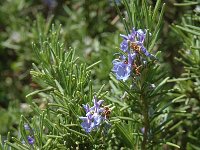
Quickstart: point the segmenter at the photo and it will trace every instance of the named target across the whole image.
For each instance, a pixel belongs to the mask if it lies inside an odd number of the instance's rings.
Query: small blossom
[[[24,124],[24,129],[26,130],[30,130],[30,128],[28,124]]]
[[[83,106],[86,112],[87,114],[90,110],[90,108],[88,104],[84,105]]]
[[[81,126],[85,131],[86,133],[90,133],[93,128],[95,127],[94,122],[93,123],[89,117],[79,117],[83,122],[82,121]]]
[[[98,127],[103,119],[102,115],[98,114],[99,113],[94,113],[92,117],[93,118],[94,126],[97,127]]]
[[[133,60],[134,61],[137,54],[137,53],[134,52],[134,53],[131,54],[130,52],[128,55],[128,64],[131,65],[133,64]]]
[[[129,77],[131,73],[132,69],[132,64],[136,56],[136,53],[131,54],[130,52],[128,55],[128,61],[126,61],[126,57],[124,55],[120,56],[120,59],[115,59],[113,62],[113,66],[114,64],[112,71],[116,74],[116,78],[119,80],[121,80],[126,81]]]
[[[33,131],[29,125],[30,124],[25,123],[27,124],[24,124],[24,129],[28,131],[29,135],[27,137],[28,143],[31,145],[33,145],[35,141],[33,134]],[[23,139],[22,143],[25,144],[25,142]]]
[[[114,65],[112,71],[116,74],[116,78],[119,80],[121,80],[125,81],[129,78],[131,71],[131,67],[130,65],[123,62],[120,62],[116,60],[115,61],[114,59],[113,64]]]
[[[144,43],[144,42],[146,35],[146,30],[145,33],[142,29],[138,29],[140,30],[137,30],[136,35],[137,33],[137,38],[139,43]]]
[[[120,45],[121,50],[125,52],[129,52],[129,45],[132,50],[137,52],[138,53],[142,52],[145,56],[149,57],[153,57],[152,56],[146,49],[143,44],[144,44],[144,43],[146,36],[146,30],[144,31],[141,29],[135,30],[135,28],[133,28],[131,34],[125,35],[120,34],[120,35],[123,39],[122,43]]]
[[[32,145],[34,144],[35,140],[33,137],[29,136],[27,138],[29,144]]]
[[[136,75],[140,75],[140,68],[147,64],[146,61],[146,59],[143,58],[143,55],[152,59],[152,58],[156,58],[153,55],[148,52],[144,45],[145,37],[146,39],[147,30],[143,30],[141,29],[135,30],[137,29],[133,28],[130,34],[126,35],[120,34],[120,35],[123,39],[123,40],[120,45],[120,49],[127,54],[123,55],[122,55],[117,59],[113,60],[113,68],[112,70],[115,74],[117,79],[120,80],[126,81],[131,75],[131,73],[135,73]],[[138,59],[136,61],[136,55]],[[144,59],[145,61],[144,61],[140,59]],[[136,62],[139,61],[141,62]]]
[[[120,45],[121,50],[124,50],[122,51],[127,52],[128,48],[128,41],[127,40],[123,40],[123,41]]]
[[[95,95],[93,100],[94,106],[90,108],[92,109],[90,110],[94,110],[95,113],[101,113],[103,110],[103,108],[100,108],[101,104],[105,101],[104,100],[100,100],[98,101],[96,96]]]
[[[143,134],[145,133],[145,127],[141,128],[142,135]]]
[[[85,110],[86,114],[86,117],[79,117],[83,122],[82,121],[81,126],[85,131],[87,133],[89,133],[94,129],[99,127],[103,121],[107,120],[106,119],[104,115],[104,110],[106,110],[102,107],[101,106],[104,101],[105,100],[97,100],[97,98],[95,95],[93,100],[94,106],[90,107],[88,104],[84,105],[83,106]]]
[[[145,56],[150,57],[152,56],[146,49],[143,45],[141,48],[141,50]]]
[[[130,42],[134,42],[135,41],[135,37],[136,33],[135,29],[133,27],[132,32],[131,34],[128,34],[128,36],[121,34],[119,35],[124,39],[120,45],[121,50],[123,50],[125,52],[129,51],[128,50],[129,44]]]

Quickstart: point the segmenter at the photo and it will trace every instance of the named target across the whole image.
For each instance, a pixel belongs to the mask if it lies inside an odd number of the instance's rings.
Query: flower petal
[[[123,40],[121,44],[120,45],[120,49],[125,52],[127,52],[128,48],[128,41],[127,40]]]

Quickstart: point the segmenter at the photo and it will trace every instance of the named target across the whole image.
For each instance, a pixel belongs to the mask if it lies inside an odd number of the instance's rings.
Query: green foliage
[[[78,147],[79,148],[94,147],[99,145],[106,139],[96,139],[101,135],[95,135],[94,139],[91,135],[87,135],[81,130],[79,117],[83,112],[82,104],[84,104],[91,101],[93,94],[92,83],[90,75],[90,66],[86,67],[85,63],[80,65],[79,67],[76,63],[77,59],[74,58],[74,49],[64,50],[63,48],[63,44],[59,42],[60,40],[60,26],[57,30],[53,25],[51,32],[47,34],[47,39],[43,38],[46,36],[41,35],[40,44],[34,44],[33,48],[37,57],[37,62],[41,65],[37,66],[33,63],[34,70],[31,71],[34,80],[41,86],[41,90],[36,91],[26,96],[33,96],[38,93],[44,100],[44,104],[42,109],[34,102],[30,105],[35,114],[31,121],[27,121],[23,116],[20,124],[20,131],[22,136],[20,140],[25,140],[26,144],[25,145],[16,139],[12,139],[17,142],[14,145],[8,142],[6,143],[12,147],[17,147],[17,149],[33,149],[31,148],[38,149],[36,148],[43,149],[61,148],[67,147],[74,148]],[[28,143],[26,137],[29,135],[27,135],[23,126],[26,122],[33,128],[34,135],[36,142],[33,147]],[[96,94],[100,98],[105,94],[100,91]]]
[[[6,0],[0,5],[0,51],[2,58],[0,66],[1,73],[0,86],[0,103],[4,108],[0,110],[1,115],[0,122],[2,136],[0,136],[0,149],[16,149],[20,150],[39,149],[43,150],[54,149],[138,149],[144,150],[149,149],[199,149],[200,130],[199,125],[200,75],[199,30],[199,17],[198,2],[187,1],[173,4],[181,12],[186,12],[180,24],[177,16],[176,24],[172,24],[170,34],[164,32],[166,24],[163,20],[166,5],[169,11],[169,4],[163,4],[163,0],[153,1],[134,1],[124,0],[111,2],[106,0],[70,1],[62,1],[50,0],[51,4],[46,1],[32,1],[18,0],[14,1]],[[122,52],[119,48],[121,40],[118,34],[124,32],[128,35],[133,27],[137,29],[147,29],[147,36],[144,44],[148,51],[157,57],[145,58],[146,63],[139,67],[139,75],[131,77],[125,82],[116,79],[114,74],[110,73],[113,66],[112,61],[115,53]],[[112,128],[105,128],[105,121],[101,126],[87,134],[81,126],[82,120],[78,117],[86,115],[82,104],[92,104],[92,100],[95,95],[100,99],[104,99],[104,110],[107,106],[111,112],[108,122]],[[183,68],[181,75],[177,78],[168,78],[169,67],[166,66],[165,53],[160,51],[171,48],[180,52],[176,59]],[[181,71],[172,65],[172,69],[177,77]],[[17,100],[8,105],[7,100]],[[34,143],[30,144],[30,137],[34,139]],[[186,5],[186,9],[179,9]],[[26,124],[30,129],[25,129]],[[168,36],[163,37],[163,33]],[[29,76],[29,70],[32,77]],[[11,75],[6,74],[8,71]]]
[[[117,111],[115,111],[116,115],[116,118],[120,119],[120,122],[116,124],[116,133],[122,136],[122,144],[126,147],[137,149],[162,149],[164,144],[180,148],[179,146],[170,142],[170,135],[167,134],[174,129],[176,125],[173,121],[173,113],[179,113],[179,110],[172,112],[169,106],[175,102],[168,99],[166,93],[168,92],[167,88],[166,83],[169,79],[163,71],[159,63],[155,60],[148,60],[148,63],[140,71],[141,75],[134,77],[130,82],[117,81],[111,73],[111,79],[110,83],[113,91],[109,97],[106,97],[112,102],[116,103]],[[154,47],[158,37],[164,9],[164,3],[161,7],[161,1],[157,1],[157,4],[153,10],[152,7],[148,7],[146,1],[138,2],[140,1],[132,1],[128,6],[128,1],[124,1],[125,6],[127,11],[128,16],[127,20],[123,18],[117,5],[115,5],[120,15],[124,25],[127,33],[131,32],[130,31],[131,27],[142,28],[142,29],[147,28],[148,30],[146,43],[148,51],[152,51]],[[162,6],[161,13],[158,12]],[[157,53],[157,58],[159,58],[159,53]],[[148,33],[151,33],[151,36],[148,36]]]
[[[0,106],[6,109],[9,107],[11,101],[18,101],[18,109],[23,109],[20,105],[27,105],[23,104],[32,100],[24,97],[34,89],[35,91],[38,87],[38,84],[33,83],[29,74],[31,67],[31,63],[37,61],[32,51],[31,42],[38,42],[40,36],[43,32],[43,38],[47,38],[46,35],[49,30],[49,25],[53,22],[57,25],[62,23],[62,40],[65,39],[65,47],[73,46],[74,49],[80,49],[75,52],[80,58],[83,61],[87,60],[87,64],[95,63],[99,55],[92,57],[90,57],[94,52],[99,51],[100,39],[107,34],[104,32],[101,36],[100,34],[102,30],[106,31],[116,29],[111,27],[107,23],[99,18],[111,19],[109,14],[102,10],[112,11],[106,0],[97,3],[93,1],[90,4],[89,9],[86,9],[87,5],[83,2],[72,1],[68,2],[60,1],[52,11],[45,1],[31,1],[19,0],[13,1],[7,0],[1,2],[0,11],[0,55],[0,70],[1,74],[0,85]],[[15,128],[19,125],[15,120],[15,119],[10,121],[10,129],[14,124]],[[98,27],[90,26],[98,18],[99,23]],[[108,58],[107,64],[113,55],[107,55],[107,51],[103,51]],[[103,68],[109,73],[111,67],[109,68],[100,66]],[[13,118],[19,119],[19,115],[15,113]],[[92,30],[88,30],[87,25],[93,28]],[[96,6],[100,7],[99,11],[96,10]],[[52,17],[52,12],[57,17]],[[0,126],[4,126],[1,120]],[[86,20],[82,19],[89,15]],[[108,75],[105,77],[105,73],[103,78],[108,78]],[[5,130],[0,134],[3,134],[7,131]],[[102,87],[97,85],[98,88]],[[8,116],[9,112],[5,115]],[[37,24],[35,21],[36,18]]]
[[[181,127],[178,128],[184,132],[184,134],[181,134],[182,141],[181,146],[182,149],[200,149],[199,141],[200,135],[199,121],[199,116],[198,112],[200,108],[200,88],[199,90],[200,84],[200,53],[199,49],[200,45],[199,33],[200,29],[198,26],[200,20],[196,20],[196,17],[198,17],[199,12],[196,12],[193,16],[189,16],[186,14],[182,21],[181,25],[173,25],[172,27],[174,31],[178,34],[184,43],[183,48],[179,52],[181,57],[176,59],[183,65],[184,65],[184,69],[179,79],[174,79],[170,80],[177,83],[174,87],[175,91],[171,94],[175,97],[181,97],[178,101],[183,103],[182,105],[178,105],[175,107],[180,107],[187,112],[183,115],[177,116],[177,120],[184,120]]]

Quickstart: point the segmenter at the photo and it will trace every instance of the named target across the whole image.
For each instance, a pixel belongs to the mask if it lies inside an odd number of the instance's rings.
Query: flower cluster
[[[133,69],[134,69],[136,75],[139,75],[139,70],[140,66],[136,63],[136,57],[138,57],[140,59],[142,55],[145,55],[147,57],[153,57],[153,55],[149,53],[145,47],[144,46],[144,42],[146,35],[146,30],[144,31],[140,29],[137,30],[136,31],[134,27],[131,32],[131,34],[125,35],[120,35],[123,39],[122,43],[120,45],[120,49],[126,54],[124,55],[119,55],[121,56],[117,59],[113,60],[113,66],[114,64],[112,71],[116,74],[116,78],[119,80],[121,80],[126,81],[129,77],[130,76]]]
[[[33,145],[35,142],[34,135],[33,137],[33,132],[29,125],[28,124],[24,124],[24,129],[30,132],[31,135],[27,136],[28,143],[31,145]]]
[[[90,133],[93,129],[98,128],[101,124],[101,123],[106,121],[108,118],[110,113],[110,109],[107,107],[101,107],[101,106],[104,101],[105,100],[100,100],[98,101],[96,96],[95,95],[93,100],[94,106],[90,107],[88,104],[84,105],[83,106],[85,110],[86,114],[86,117],[79,117],[83,122],[81,123],[81,127],[86,131],[84,132]]]

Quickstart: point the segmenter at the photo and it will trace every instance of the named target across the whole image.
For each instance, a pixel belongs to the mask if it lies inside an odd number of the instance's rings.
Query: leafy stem
[[[144,131],[143,136],[143,140],[141,144],[142,144],[141,147],[142,150],[146,150],[146,149],[148,142],[148,133],[150,125],[148,113],[148,103],[145,99],[143,95],[141,95],[140,98],[142,105],[142,109],[143,121]]]

